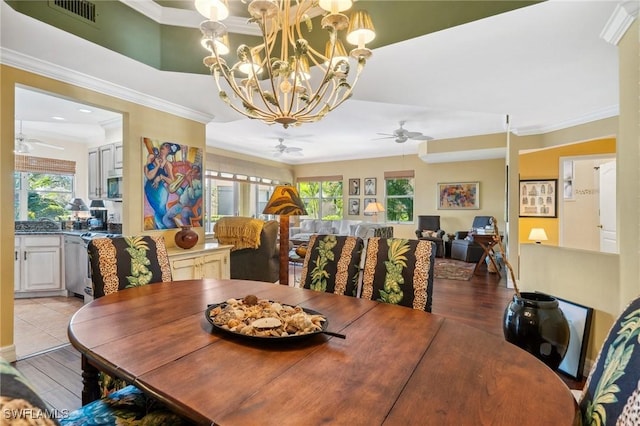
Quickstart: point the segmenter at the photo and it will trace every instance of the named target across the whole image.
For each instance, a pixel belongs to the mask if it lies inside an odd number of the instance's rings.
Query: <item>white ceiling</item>
[[[209,76],[159,71],[16,12],[2,1],[0,12],[0,37],[2,62],[207,123],[207,145],[270,159],[278,138],[283,137],[286,145],[303,148],[303,157],[283,155],[275,160],[292,164],[417,153],[418,141],[412,140],[400,145],[392,139],[379,139],[378,133],[392,133],[400,120],[406,120],[405,128],[439,139],[505,132],[505,115],[510,115],[511,129],[516,134],[542,133],[618,114],[618,70],[617,47],[599,37],[619,1],[551,1],[538,4],[377,49],[362,74],[352,98],[320,122],[287,129],[247,119],[232,111],[219,100],[213,78]],[[47,122],[63,108],[30,93],[20,95],[17,100],[16,119],[31,123]],[[98,115],[97,123],[113,117]]]

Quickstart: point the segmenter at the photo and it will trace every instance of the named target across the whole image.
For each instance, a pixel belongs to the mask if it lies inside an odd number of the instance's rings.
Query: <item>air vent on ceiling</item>
[[[94,3],[84,0],[53,0],[51,3],[55,6],[69,12],[74,15],[82,18],[94,23],[96,22],[96,6]]]

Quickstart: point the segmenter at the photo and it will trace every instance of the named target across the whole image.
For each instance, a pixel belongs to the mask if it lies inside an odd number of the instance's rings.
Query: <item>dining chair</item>
[[[624,310],[617,319],[608,334],[601,348],[591,369],[584,388],[578,400],[582,417],[582,424],[587,425],[595,424],[602,425],[640,425],[640,297],[636,297]]]
[[[53,426],[58,424],[62,426],[113,425],[135,424],[158,425],[186,425],[192,423],[167,409],[165,405],[153,399],[145,397],[142,391],[131,385],[109,395],[87,404],[72,412],[66,412],[62,418],[56,420],[56,411],[46,403],[43,397],[36,392],[34,384],[19,370],[0,356],[0,398],[2,409],[3,424]]]
[[[436,249],[434,242],[427,240],[412,240],[396,238],[381,238],[377,237],[369,239],[366,249],[363,276],[362,298],[400,305],[431,312],[432,304],[433,280]]]
[[[125,288],[139,286],[157,282],[167,282],[172,280],[171,270],[164,238],[160,236],[125,236],[112,238],[93,238],[88,245],[88,251],[91,270],[91,276],[94,298],[98,298]]]
[[[301,287],[318,291],[351,296],[357,296],[359,276],[359,267],[363,246],[363,239],[353,236],[323,235],[313,234],[310,238],[301,273]]]
[[[166,247],[163,236],[124,236],[111,238],[95,238],[89,241],[88,248],[93,294],[95,299],[129,287],[141,286],[152,283],[172,281],[172,276]],[[124,388],[128,384],[123,380],[114,378],[103,372],[99,372],[98,382],[102,398],[114,391]]]

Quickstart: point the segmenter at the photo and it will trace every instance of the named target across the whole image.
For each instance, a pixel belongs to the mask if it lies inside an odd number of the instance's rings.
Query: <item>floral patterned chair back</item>
[[[363,278],[362,298],[400,305],[431,312],[435,255],[435,245],[432,241],[424,240],[411,240],[396,238],[376,238],[369,238],[366,250]]]
[[[125,288],[145,285],[150,283],[171,281],[172,276],[166,247],[163,236],[127,236],[112,238],[94,238],[89,242],[88,249],[91,271],[94,298],[98,298]]]
[[[609,333],[603,345],[591,370],[579,402],[583,425],[640,425],[640,298],[633,300],[618,318]]]
[[[363,245],[362,239],[352,236],[324,235],[313,234],[310,238],[301,273],[301,287],[323,292],[329,292],[342,295],[357,296],[359,276],[359,266]]]

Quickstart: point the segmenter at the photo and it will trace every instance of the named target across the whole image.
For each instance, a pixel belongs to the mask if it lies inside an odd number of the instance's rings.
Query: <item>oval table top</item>
[[[161,283],[128,289],[97,299],[81,308],[69,322],[69,339],[90,363],[111,374],[124,379],[169,404],[171,408],[201,424],[242,425],[259,423],[285,425],[345,424],[524,425],[573,425],[577,420],[577,405],[569,389],[555,373],[533,356],[496,336],[443,317],[408,308],[355,298],[253,281],[204,279]],[[293,341],[272,341],[263,343],[214,330],[203,314],[209,304],[249,295],[320,311],[328,320],[328,330],[345,334],[346,339],[321,334]]]

